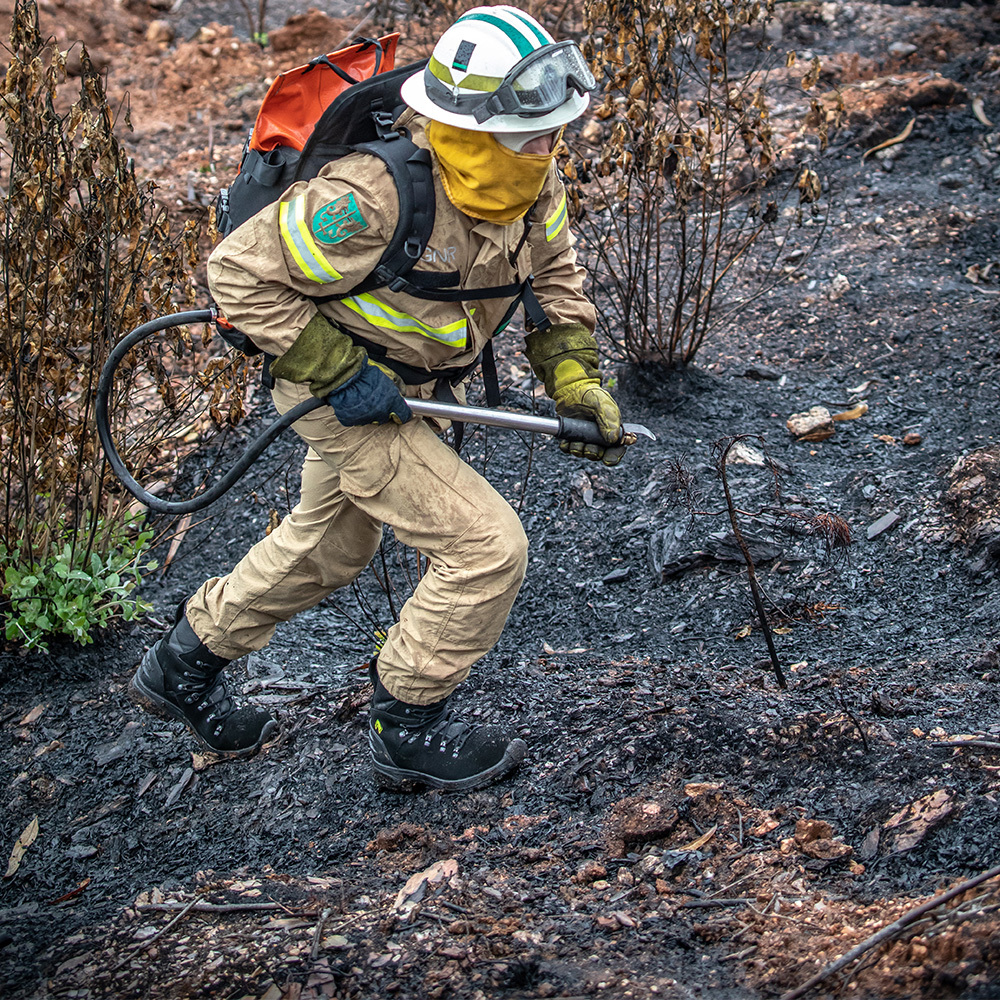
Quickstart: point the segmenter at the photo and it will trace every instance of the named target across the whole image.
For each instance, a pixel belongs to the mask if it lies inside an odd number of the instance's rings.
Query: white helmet
[[[578,46],[572,41],[557,42],[533,17],[512,6],[475,7],[460,16],[439,39],[425,69],[409,77],[402,85],[402,98],[412,108],[435,121],[475,131],[494,132],[542,132],[556,129],[578,117],[588,107],[590,90],[597,84]]]

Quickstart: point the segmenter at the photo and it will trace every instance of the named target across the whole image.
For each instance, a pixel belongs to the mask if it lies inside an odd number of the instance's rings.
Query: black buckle
[[[400,138],[400,133],[393,129],[394,120],[392,115],[382,110],[373,110],[371,114],[378,134],[381,139],[387,142]]]
[[[398,276],[385,265],[380,265],[374,270],[373,275],[382,286],[387,286],[392,282],[398,280]]]
[[[393,292],[398,292],[409,286],[409,282],[403,277],[397,274],[385,265],[379,265],[372,274],[377,280],[378,284],[370,287],[386,287]]]

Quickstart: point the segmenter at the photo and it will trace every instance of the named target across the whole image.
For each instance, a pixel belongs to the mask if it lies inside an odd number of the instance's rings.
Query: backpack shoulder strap
[[[436,205],[430,153],[416,145],[409,136],[399,132],[387,130],[384,137],[355,145],[352,150],[372,154],[382,160],[396,187],[399,209],[396,226],[390,241],[372,272],[348,292],[312,298],[317,303],[333,301],[382,287],[398,290],[406,275],[422,257],[429,242],[435,219]]]
[[[428,150],[418,147],[409,136],[397,132],[387,131],[383,139],[361,144],[356,149],[371,153],[382,160],[396,185],[399,209],[397,224],[393,236],[373,272],[361,285],[371,287],[356,287],[352,293],[386,285],[391,288],[394,281],[409,272],[422,257],[430,240],[436,213],[436,204],[431,157]]]

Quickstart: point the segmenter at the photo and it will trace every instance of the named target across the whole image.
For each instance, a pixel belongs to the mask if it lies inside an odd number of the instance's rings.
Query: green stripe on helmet
[[[509,14],[525,24],[536,37],[540,45],[545,45],[552,44],[553,40],[545,35],[536,23],[531,18],[519,11],[508,11]]]
[[[530,40],[512,25],[494,15],[479,13],[469,13],[457,19],[455,25],[468,20],[476,20],[490,24],[500,29],[515,45],[519,54],[523,58],[533,52],[537,46],[533,45]]]

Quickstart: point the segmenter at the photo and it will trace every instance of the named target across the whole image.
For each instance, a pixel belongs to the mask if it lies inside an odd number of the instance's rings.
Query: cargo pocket
[[[400,427],[392,423],[363,429],[364,433],[357,434],[357,439],[345,448],[338,463],[341,489],[349,496],[370,497],[382,490],[396,473],[399,464],[400,450]]]

